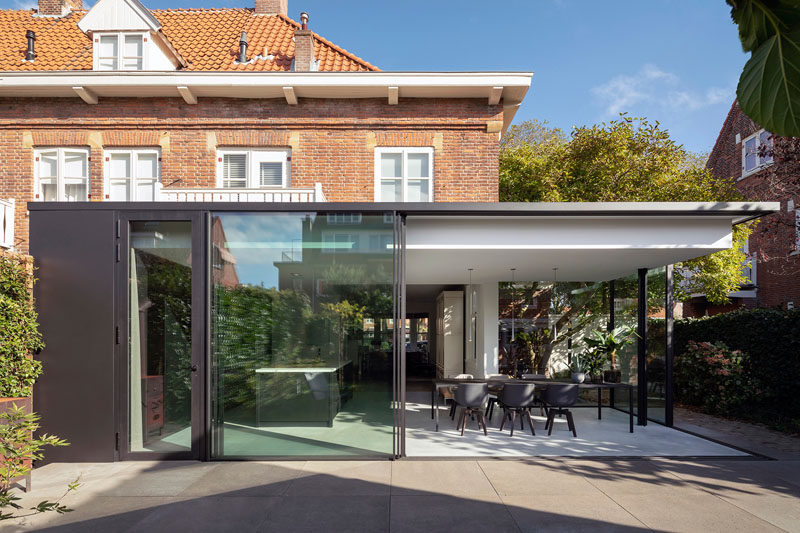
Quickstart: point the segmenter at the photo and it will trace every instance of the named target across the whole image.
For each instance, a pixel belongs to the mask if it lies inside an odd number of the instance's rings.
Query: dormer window
[[[144,69],[144,45],[147,41],[144,33],[114,33],[112,34],[95,34],[94,40],[95,64],[95,70],[117,71],[115,70],[139,71]]]

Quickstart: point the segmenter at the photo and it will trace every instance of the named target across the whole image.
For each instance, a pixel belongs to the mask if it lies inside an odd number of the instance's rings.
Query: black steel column
[[[674,359],[674,346],[673,342],[674,332],[674,315],[673,310],[674,304],[673,279],[673,265],[666,265],[665,316],[666,343],[665,356],[665,425],[669,427],[673,426],[674,379],[673,369]]]
[[[637,411],[638,425],[643,426],[647,426],[647,342],[648,326],[647,322],[648,278],[647,280],[648,269],[641,267],[638,271],[638,333],[639,337],[637,342],[638,348],[637,373],[638,374],[637,385]]]
[[[399,443],[400,457],[406,457],[406,451],[405,447],[406,427],[406,358],[407,358],[405,341],[406,335],[406,314],[407,310],[406,305],[406,214],[400,216],[399,237],[400,237],[399,256],[400,272],[399,285],[400,307],[400,320],[401,324],[400,333],[400,377],[399,381],[400,405],[400,411],[399,424],[400,422]]]
[[[609,313],[608,330],[611,331],[615,328],[615,281],[611,280],[609,283]]]

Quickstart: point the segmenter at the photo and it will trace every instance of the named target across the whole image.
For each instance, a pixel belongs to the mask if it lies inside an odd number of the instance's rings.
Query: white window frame
[[[362,222],[362,213],[332,213],[327,215],[327,225],[360,225]]]
[[[147,70],[148,66],[147,56],[148,40],[149,32],[103,32],[93,34],[93,70],[100,71],[142,71]],[[141,69],[125,68],[124,44],[126,36],[140,36],[142,40],[142,44]],[[110,37],[108,36],[116,37],[117,45],[116,69],[100,69],[100,45],[101,37]]]
[[[402,180],[402,197],[401,202],[406,202],[408,195],[408,182],[409,178],[406,174],[408,154],[427,154],[429,166],[428,172],[429,188],[429,195],[428,202],[434,202],[434,149],[431,147],[376,147],[374,159],[374,202],[382,202],[381,195],[381,156],[388,153],[393,154],[402,153],[402,175],[400,179]]]
[[[360,249],[360,236],[358,233],[343,231],[337,231],[331,230],[322,232],[322,253],[325,254],[348,253],[346,254],[358,253]],[[352,243],[352,247],[339,247],[339,243]]]
[[[282,183],[280,187],[284,189],[290,187],[291,177],[291,149],[275,149],[246,148],[242,149],[221,149],[217,151],[217,176],[216,183],[217,188],[236,189],[231,187],[225,187],[223,183],[223,163],[225,155],[247,155],[246,172],[246,189],[267,189],[274,188],[274,186],[260,186],[260,175],[258,171],[258,165],[262,162],[280,162],[283,164],[282,171]]]
[[[741,175],[740,179],[744,178],[758,172],[771,165],[774,161],[773,156],[767,156],[761,157],[758,153],[762,145],[761,138],[762,134],[767,131],[763,128],[747,137],[741,141]],[[755,139],[755,150],[756,164],[752,169],[748,170],[746,168],[746,160],[747,150],[746,146],[747,142],[754,139]]]
[[[67,201],[65,191],[65,178],[64,174],[65,156],[66,152],[80,153],[84,154],[86,158],[86,175],[81,178],[85,180],[86,185],[87,197],[81,201],[88,201],[91,196],[91,183],[90,152],[88,148],[76,147],[40,147],[34,149],[34,201],[45,201],[40,182],[40,161],[42,153],[56,152],[57,162],[56,184],[57,190],[55,201]]]
[[[131,148],[109,149],[104,150],[103,162],[104,184],[104,199],[110,200],[111,184],[110,160],[112,155],[122,154],[130,156],[130,170],[131,176],[128,178],[133,182],[129,185],[130,197],[127,201],[150,201],[148,200],[141,200],[137,198],[137,194],[138,188],[136,183],[140,180],[150,180],[154,178],[140,178],[137,174],[137,167],[135,159],[140,154],[154,154],[157,160],[156,171],[156,175],[153,184],[153,201],[158,201],[158,189],[157,184],[161,183],[161,148],[153,147],[145,148]]]

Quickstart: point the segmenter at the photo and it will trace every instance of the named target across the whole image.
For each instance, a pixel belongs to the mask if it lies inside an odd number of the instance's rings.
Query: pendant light
[[[474,301],[472,283],[472,276],[473,268],[468,268],[468,284],[467,289],[469,309],[469,314],[470,318],[468,334],[468,342],[473,342],[473,317],[475,312],[474,309]]]
[[[554,311],[557,311],[556,294],[557,277],[557,273],[558,267],[553,267],[553,284],[551,293],[551,305]],[[555,341],[557,337],[557,324],[558,318],[557,318],[553,325],[553,341]]]
[[[516,268],[511,268],[512,282],[512,307],[511,311],[512,321],[512,328],[511,343],[515,342],[515,274]]]

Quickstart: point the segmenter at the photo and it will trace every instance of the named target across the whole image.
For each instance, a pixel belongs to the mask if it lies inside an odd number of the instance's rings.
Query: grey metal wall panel
[[[114,291],[115,252],[113,211],[78,209],[69,211],[30,211],[30,252],[35,260],[37,281],[34,294],[46,348],[36,357],[43,362],[44,370],[34,389],[34,410],[41,414],[42,431],[64,438],[71,443],[68,447],[46,449],[46,462],[63,461],[113,461],[115,457]]]

